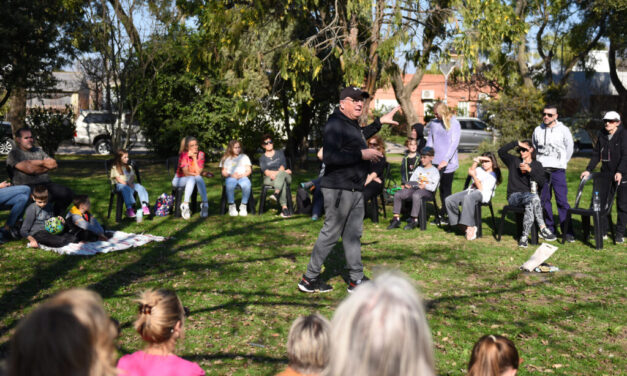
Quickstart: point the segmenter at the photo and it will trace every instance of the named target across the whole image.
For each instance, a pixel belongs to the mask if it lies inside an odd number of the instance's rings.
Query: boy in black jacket
[[[540,198],[538,193],[545,182],[545,175],[542,165],[536,161],[533,154],[534,150],[531,141],[525,140],[523,141],[514,141],[507,144],[497,151],[503,163],[507,165],[509,172],[507,191],[508,201],[509,205],[516,206],[520,206],[525,208],[525,213],[523,219],[523,231],[518,243],[519,247],[528,247],[528,237],[535,219],[540,229],[540,234],[545,240],[550,241],[556,240],[556,236],[547,228],[544,222]],[[508,152],[516,147],[520,157],[512,155]],[[535,182],[536,187],[535,192],[532,192],[532,182]]]

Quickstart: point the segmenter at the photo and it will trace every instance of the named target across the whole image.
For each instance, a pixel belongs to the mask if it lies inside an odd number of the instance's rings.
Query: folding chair
[[[177,218],[181,217],[181,211],[180,206],[183,201],[185,189],[185,187],[176,187],[172,186],[172,195],[174,198],[174,206],[173,215]],[[172,175],[173,179],[178,167],[179,155],[173,156],[166,159],[166,169],[169,175],[170,167],[172,167],[173,171]],[[197,210],[197,188],[195,185],[191,197],[190,207],[190,211],[193,215]]]
[[[224,181],[222,185],[222,190],[220,206],[220,214],[222,215],[226,214],[227,210],[227,203],[226,186]],[[256,213],[255,205],[256,205],[252,188],[247,206],[247,211],[252,214]],[[235,190],[240,190],[241,192],[241,188],[238,184],[235,188]]]
[[[116,183],[110,182],[110,193],[109,200],[108,213],[107,218],[110,218],[111,213],[113,204],[114,197],[117,197],[116,204],[115,220],[118,224],[122,219],[123,208],[124,202],[122,192],[117,190]],[[138,167],[134,161],[129,160],[129,164],[134,172],[137,183],[141,184],[141,179]],[[108,180],[111,169],[114,164],[114,159],[110,160],[105,160],[104,165],[105,170],[105,174]],[[136,191],[134,195],[136,198],[139,202],[139,197]]]
[[[525,208],[520,206],[507,205],[502,208],[501,218],[496,239],[496,240],[500,242],[502,234],[507,213],[516,213],[517,237],[520,238],[522,231],[522,225]],[[538,230],[537,225],[534,220],[534,223],[531,228],[530,239],[529,237],[530,244],[534,245],[538,244]]]
[[[476,204],[475,213],[475,223],[477,227],[477,231],[476,235],[478,239],[482,237],[482,212],[481,208],[485,206],[489,207],[491,214],[493,230],[493,235],[495,233],[497,228],[494,213],[493,207],[491,201],[495,191],[496,184],[493,189],[491,194],[490,199],[487,203],[479,202]],[[468,175],[464,184],[464,190],[468,189],[472,181],[471,175]]]
[[[263,214],[265,210],[265,203],[268,193],[268,191],[274,189],[273,186],[266,185],[263,183],[264,179],[264,173],[260,168],[262,189],[260,195],[259,211],[258,212],[259,215]],[[291,191],[290,184],[286,184],[287,208],[290,213],[294,213],[293,201]],[[286,159],[287,163],[287,169],[291,169],[290,159]]]

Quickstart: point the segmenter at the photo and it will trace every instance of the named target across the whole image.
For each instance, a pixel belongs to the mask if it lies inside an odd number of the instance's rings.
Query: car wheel
[[[1,141],[0,142],[0,154],[5,155],[9,154],[9,152],[13,149],[13,145],[10,139],[7,138]]]
[[[94,147],[97,153],[98,154],[102,154],[106,155],[111,154],[111,144],[109,140],[105,139],[100,139],[102,140],[97,141]]]

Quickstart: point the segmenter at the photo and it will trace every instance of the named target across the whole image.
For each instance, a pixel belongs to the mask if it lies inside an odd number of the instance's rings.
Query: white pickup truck
[[[117,129],[118,123],[117,114],[105,111],[93,111],[81,111],[76,121],[76,129],[73,141],[77,144],[92,145],[98,154],[109,154],[112,152],[111,147],[111,130],[113,125]],[[143,143],[147,140],[136,123],[131,125],[130,129],[131,135],[131,140],[132,144]],[[124,115],[124,121],[122,125],[123,133],[129,129],[128,124],[128,115]],[[125,137],[125,132],[122,136]]]

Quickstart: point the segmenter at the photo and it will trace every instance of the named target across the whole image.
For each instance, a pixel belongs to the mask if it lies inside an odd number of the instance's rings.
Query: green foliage
[[[73,137],[75,130],[74,116],[70,106],[66,106],[66,110],[62,111],[39,107],[33,108],[29,110],[28,124],[31,128],[34,136],[37,142],[46,153],[52,157],[54,156],[61,142],[71,139]]]
[[[503,93],[499,98],[481,102],[491,123],[500,133],[499,144],[503,144],[514,140],[527,139],[531,137],[534,129],[541,121],[541,112],[545,103],[542,92],[534,88],[526,88],[522,87],[517,90],[507,93]]]

